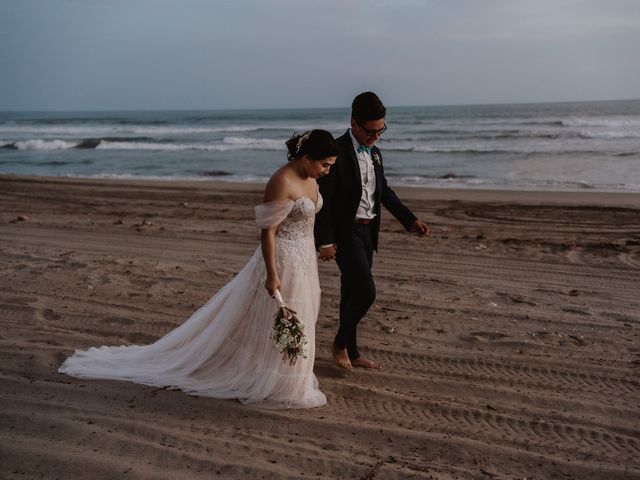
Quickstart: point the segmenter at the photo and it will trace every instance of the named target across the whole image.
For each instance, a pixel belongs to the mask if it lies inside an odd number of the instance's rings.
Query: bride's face
[[[319,178],[329,173],[331,166],[333,166],[335,162],[337,157],[333,156],[318,160],[311,160],[308,164],[306,171],[308,176],[312,178]]]

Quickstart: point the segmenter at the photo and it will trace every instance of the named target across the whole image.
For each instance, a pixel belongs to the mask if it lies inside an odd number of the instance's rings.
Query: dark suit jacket
[[[339,150],[336,162],[328,175],[320,178],[318,182],[324,203],[315,220],[315,237],[317,246],[336,243],[337,245],[350,241],[356,214],[362,194],[362,188],[360,170],[349,131],[337,139]],[[373,158],[376,154],[380,162],[374,162],[374,168],[376,176],[375,203],[376,218],[372,221],[374,250],[377,250],[381,215],[381,204],[385,206],[400,222],[408,231],[417,217],[400,201],[395,193],[387,184],[384,172],[380,150],[374,146],[371,153]]]

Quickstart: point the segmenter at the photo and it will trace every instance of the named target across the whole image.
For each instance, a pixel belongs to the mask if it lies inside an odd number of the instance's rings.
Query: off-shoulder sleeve
[[[267,229],[275,226],[279,224],[284,220],[291,210],[294,204],[293,200],[287,200],[283,201],[274,201],[262,204],[255,207],[256,219],[256,223],[260,229]]]

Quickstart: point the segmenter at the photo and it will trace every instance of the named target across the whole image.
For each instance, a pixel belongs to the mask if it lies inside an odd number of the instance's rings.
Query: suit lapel
[[[350,159],[353,175],[353,181],[357,186],[359,192],[358,197],[359,198],[361,194],[362,190],[361,174],[359,164],[354,148],[349,129],[343,136],[343,150],[347,155]]]

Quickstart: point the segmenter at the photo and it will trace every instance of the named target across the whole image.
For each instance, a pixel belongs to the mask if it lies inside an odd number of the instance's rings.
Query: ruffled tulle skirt
[[[327,399],[319,389],[313,370],[315,350],[315,327],[320,305],[320,291],[314,247],[311,244],[305,247],[304,261],[290,259],[287,255],[279,255],[277,266],[282,285],[281,291],[285,300],[303,322],[308,343],[305,350],[306,356],[290,366],[275,349],[270,336],[277,305],[264,288],[266,273],[260,247],[239,274],[181,325],[150,345],[103,346],[82,351],[78,350],[62,364],[58,372],[80,378],[125,380],[151,386],[183,390],[186,394],[227,399],[238,399],[243,403],[266,408],[305,408],[322,406]]]

